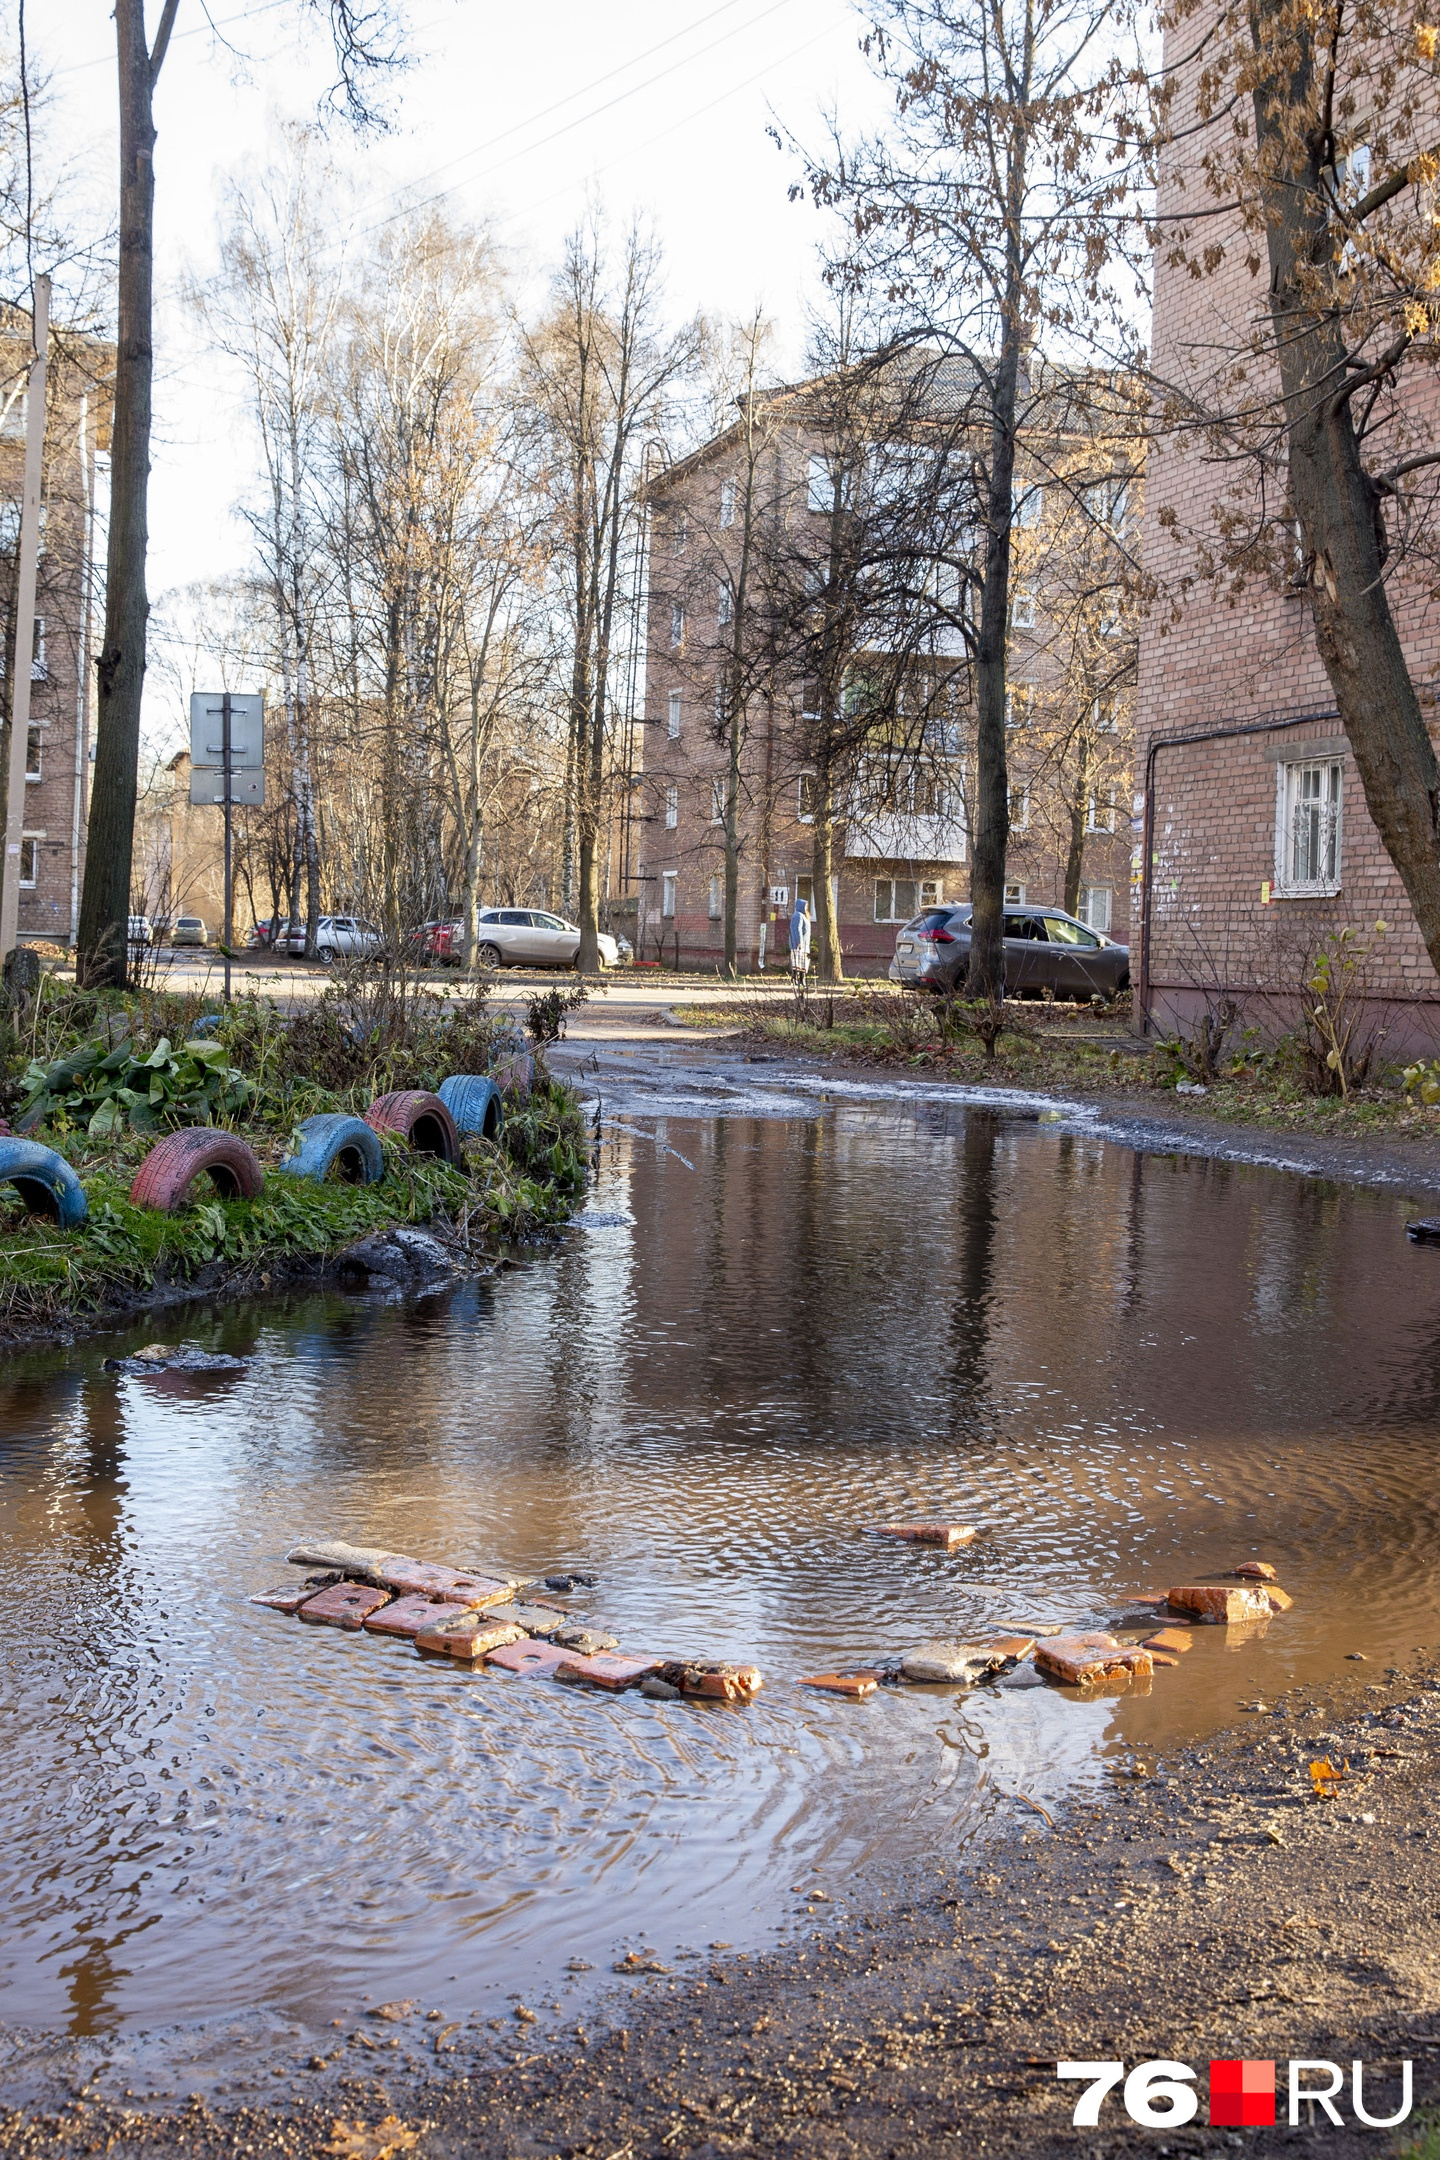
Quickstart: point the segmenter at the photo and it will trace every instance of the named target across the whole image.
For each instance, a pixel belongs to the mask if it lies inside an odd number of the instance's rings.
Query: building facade
[[[756,655],[747,664],[734,639],[735,610],[780,558],[792,585],[823,587],[836,483],[833,450],[794,391],[768,403],[759,437],[751,415],[663,473],[652,485],[643,769],[637,785],[638,953],[684,967],[722,968],[725,954],[726,811],[733,767],[737,793],[737,963],[743,971],[787,964],[786,922],[798,897],[817,914],[816,777],[807,749],[816,734],[818,685],[797,666],[794,644],[756,632]],[[1059,654],[1058,535],[1069,504],[1034,484],[1017,510],[1011,649],[1011,891],[1016,899],[1063,905],[1068,884],[1081,917],[1123,943],[1130,926],[1130,673],[1105,653],[1113,683],[1075,726]],[[967,778],[973,769],[974,698],[963,636],[941,632],[891,690],[872,745],[851,758],[828,848],[845,974],[884,974],[893,956],[897,929],[927,905],[965,901],[970,890]],[[863,676],[877,639],[858,638],[851,675]],[[736,667],[747,669],[740,719],[731,688]],[[906,715],[907,682],[923,678]]]

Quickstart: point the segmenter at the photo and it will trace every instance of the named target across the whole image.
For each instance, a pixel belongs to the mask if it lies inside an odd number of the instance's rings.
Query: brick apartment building
[[[1378,919],[1389,926],[1364,963],[1365,1025],[1384,1026],[1386,1053],[1432,1055],[1440,1045],[1440,987],[1398,877],[1374,827],[1315,645],[1308,583],[1293,552],[1279,571],[1219,595],[1202,577],[1186,590],[1226,504],[1255,519],[1258,498],[1251,475],[1247,514],[1236,492],[1237,467],[1215,456],[1193,432],[1151,448],[1147,468],[1142,552],[1162,595],[1141,629],[1136,708],[1134,870],[1144,887],[1137,908],[1136,1028],[1165,1033],[1230,996],[1249,1022],[1266,1028],[1292,1025],[1308,961],[1322,938],[1348,925],[1368,937]],[[1226,249],[1219,269],[1200,279],[1159,251],[1155,265],[1153,355],[1161,380],[1195,388],[1199,410],[1223,356],[1242,352],[1269,299],[1263,248],[1206,218],[1206,239]],[[1402,569],[1389,588],[1397,629],[1433,736],[1440,678],[1440,618],[1417,577]],[[1166,221],[1209,202],[1199,178],[1208,132],[1194,125],[1194,62],[1175,71],[1191,102],[1176,115],[1176,142],[1161,169],[1157,210]],[[1440,401],[1434,376],[1411,388],[1408,421],[1434,444]],[[1188,20],[1179,42],[1195,46],[1195,24]]]
[[[108,450],[113,353],[100,343],[67,338],[59,350],[53,340],[47,387],[47,413],[34,648],[28,657],[32,684],[18,922],[20,937],[72,946],[76,934],[87,816],[93,694],[92,643],[96,460]],[[31,353],[28,318],[0,322],[0,599],[4,608],[3,656],[5,717],[9,719],[16,637],[15,593],[27,418],[27,376]]]
[[[717,720],[730,618],[747,438],[739,422],[657,476],[649,491],[652,509],[643,772],[638,784],[639,953],[691,968],[724,965],[724,821],[727,751]],[[888,766],[874,786],[857,788],[837,829],[832,868],[845,973],[882,973],[889,967],[898,927],[927,904],[969,897],[966,772],[973,769],[973,701],[963,643],[955,632],[936,646],[934,665],[954,682],[950,721],[937,748]],[[812,685],[783,670],[750,697],[740,775],[738,957],[742,970],[786,965],[786,921],[798,896],[815,906],[814,827],[803,739]],[[1045,685],[1047,636],[1043,590],[1031,590],[1022,573],[1015,582],[1012,683],[1010,890],[1018,901],[1061,902],[1073,819],[1047,763],[1048,739],[1032,720]],[[824,559],[833,496],[832,459],[800,387],[769,394],[753,492],[768,518],[785,519],[794,545]],[[1130,929],[1129,693],[1109,701],[1104,761],[1085,800],[1079,911],[1085,919],[1123,943]],[[1046,515],[1043,490],[1033,487],[1020,521],[1038,529]]]

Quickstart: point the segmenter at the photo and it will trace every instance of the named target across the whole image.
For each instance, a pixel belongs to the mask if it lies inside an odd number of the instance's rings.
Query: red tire
[[[170,1213],[188,1196],[195,1178],[207,1172],[220,1197],[254,1199],[261,1193],[264,1171],[250,1146],[233,1133],[208,1127],[195,1127],[169,1134],[157,1143],[144,1160],[130,1189],[130,1199],[134,1204]]]
[[[391,1134],[407,1140],[416,1151],[434,1156],[452,1165],[460,1159],[460,1142],[457,1128],[449,1110],[437,1095],[421,1089],[390,1093],[375,1099],[366,1113],[366,1121],[379,1135]]]

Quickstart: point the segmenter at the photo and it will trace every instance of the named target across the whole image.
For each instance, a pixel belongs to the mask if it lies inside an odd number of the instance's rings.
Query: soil
[[[714,1956],[698,1973],[643,1972],[614,1981],[577,2022],[517,2004],[513,2032],[436,2026],[421,2004],[349,2020],[337,2031],[191,2028],[162,2044],[0,2035],[0,2156],[52,2160],[85,2154],[170,2156],[416,2153],[418,2160],[800,2154],[826,2160],[979,2153],[1030,2160],[1060,2156],[1294,2151],[1297,2142],[1335,2156],[1408,2150],[1440,2095],[1440,1956],[1435,1949],[1440,1671],[1420,1658],[1373,1681],[1364,1663],[1328,1697],[1304,1688],[1169,1763],[1129,1764],[1104,1800],[1055,1816],[1018,1801],[1013,1826],[962,1867],[947,1855],[909,1880],[810,1883],[795,1944],[765,1956]],[[1201,2103],[1194,2123],[1171,2131],[1134,2126],[1112,2092],[1094,2130],[1071,2127],[1083,2085],[1057,2079],[1057,2061],[1175,2061],[1195,2067]],[[1204,2126],[1211,2057],[1276,2061],[1280,2124],[1244,2132]],[[1341,2065],[1340,2128],[1302,2103],[1298,2130],[1286,2123],[1290,2059]],[[1398,2109],[1401,2061],[1413,2062],[1415,2115],[1390,2135],[1357,2124],[1350,2089],[1354,2059],[1365,2063],[1364,2104],[1380,2118]],[[1316,1797],[1308,1765],[1319,1756],[1350,1767],[1333,1798]],[[159,2075],[163,2085],[209,2087],[168,2105],[145,2088]]]

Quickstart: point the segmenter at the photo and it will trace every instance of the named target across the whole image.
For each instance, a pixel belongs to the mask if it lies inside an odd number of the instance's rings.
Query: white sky
[[[664,243],[674,312],[748,313],[759,299],[778,323],[786,366],[797,360],[821,225],[813,209],[786,201],[798,167],[765,134],[774,119],[814,142],[832,105],[851,128],[879,118],[882,97],[856,47],[861,24],[848,0],[543,0],[501,7],[495,0],[406,0],[413,65],[392,90],[393,133],[358,145],[337,125],[332,144],[357,173],[361,202],[383,218],[398,187],[434,183],[462,217],[492,214],[520,269],[522,294],[537,298],[564,236],[594,189],[619,221],[634,207],[650,213]],[[204,274],[214,260],[218,204],[228,176],[265,156],[276,118],[311,117],[331,78],[323,29],[294,42],[295,0],[209,0],[212,18],[243,58],[226,51],[207,25],[199,0],[184,0],[157,94],[157,383],[151,507],[150,594],[243,566],[247,537],[232,508],[249,481],[250,456],[240,400],[176,298],[188,270]],[[116,153],[114,31],[107,0],[55,0],[27,13],[32,55],[52,79],[51,140],[81,167],[85,193],[102,218],[112,218]]]

